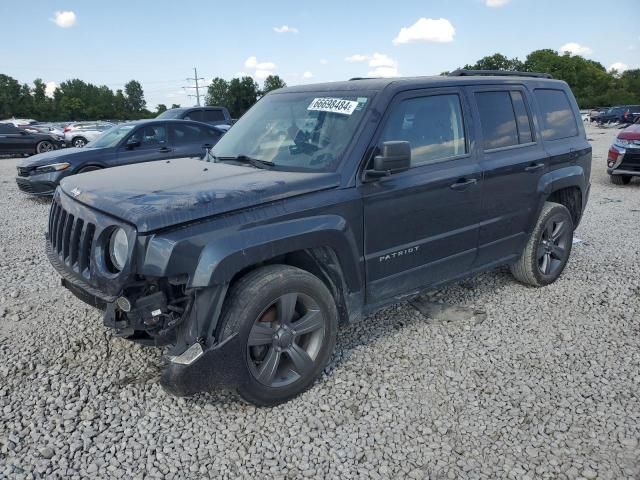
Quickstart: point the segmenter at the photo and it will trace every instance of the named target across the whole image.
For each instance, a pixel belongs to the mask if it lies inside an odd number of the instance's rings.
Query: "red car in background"
[[[629,184],[634,176],[640,176],[640,119],[633,124],[621,131],[617,136],[609,150],[607,161],[607,171],[613,184],[620,185],[625,185]]]

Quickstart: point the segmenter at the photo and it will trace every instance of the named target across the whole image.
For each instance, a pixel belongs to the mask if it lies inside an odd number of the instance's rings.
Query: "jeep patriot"
[[[214,147],[208,162],[187,158],[132,165],[65,178],[54,195],[46,238],[47,256],[62,278],[62,284],[82,300],[104,312],[104,324],[120,336],[147,345],[166,347],[166,364],[160,382],[167,392],[180,396],[230,385],[246,400],[265,407],[286,401],[306,390],[322,372],[332,354],[339,324],[361,320],[380,307],[483,271],[507,264],[518,281],[540,288],[559,278],[571,254],[573,234],[588,200],[591,154],[577,105],[568,85],[543,74],[460,71],[447,76],[387,79],[367,79],[283,88],[263,96]]]

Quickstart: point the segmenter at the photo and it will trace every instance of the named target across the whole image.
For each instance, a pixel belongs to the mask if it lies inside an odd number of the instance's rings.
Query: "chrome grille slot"
[[[95,225],[66,211],[62,206],[59,201],[54,200],[51,209],[49,217],[49,231],[48,238],[51,245],[52,252],[66,265],[82,275],[87,276],[86,270],[90,270],[91,262],[91,251],[96,229]]]
[[[78,256],[80,245],[80,238],[84,224],[84,221],[81,219],[76,219],[71,234],[70,240],[70,244],[69,263],[74,266],[78,260]]]

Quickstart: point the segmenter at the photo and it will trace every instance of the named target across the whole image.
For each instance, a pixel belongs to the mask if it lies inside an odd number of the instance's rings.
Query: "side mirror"
[[[20,134],[23,135],[27,135],[30,133],[24,130],[20,130]]]
[[[389,141],[383,143],[381,154],[374,157],[373,162],[373,169],[365,171],[366,176],[370,178],[377,178],[390,175],[394,173],[398,173],[409,169],[411,165],[411,147],[409,141]]]
[[[139,140],[131,139],[128,142],[127,140],[126,147],[128,149],[133,149],[139,147],[140,147],[141,143]]]

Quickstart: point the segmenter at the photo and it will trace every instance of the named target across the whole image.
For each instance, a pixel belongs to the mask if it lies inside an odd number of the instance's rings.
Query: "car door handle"
[[[469,179],[466,179],[462,178],[450,186],[451,189],[456,190],[464,190],[477,183],[477,179],[473,178]]]
[[[536,172],[544,168],[545,167],[544,163],[535,163],[525,167],[524,171],[525,170],[527,172]]]
[[[157,150],[162,153],[168,153],[172,151],[173,150],[167,147],[163,147]]]

